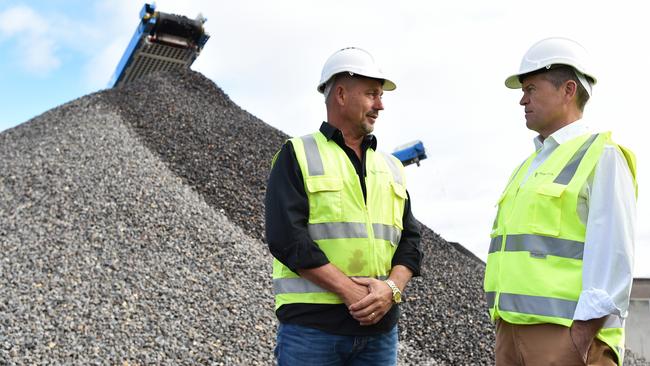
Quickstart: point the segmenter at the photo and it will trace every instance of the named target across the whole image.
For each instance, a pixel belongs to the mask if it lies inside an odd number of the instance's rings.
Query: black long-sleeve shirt
[[[291,143],[286,143],[278,155],[270,174],[266,196],[266,239],[273,256],[297,274],[298,269],[316,268],[329,263],[328,258],[311,238],[308,231],[309,204],[300,168]],[[275,313],[282,323],[292,323],[317,328],[334,334],[355,335],[369,335],[383,333],[390,330],[397,322],[399,315],[398,307],[394,305],[378,324],[370,326],[361,326],[350,314],[345,304],[307,304],[300,303],[283,305]],[[392,260],[392,266],[403,265],[410,269],[415,277],[419,275],[422,256],[420,248],[420,226],[411,213],[410,198],[406,200],[403,218],[403,228],[401,238]],[[371,135],[366,136],[361,144],[362,156],[360,160],[354,151],[346,145],[341,131],[324,121],[320,129],[327,139],[335,141],[345,152],[355,168],[365,199],[366,193],[365,177],[366,173],[365,160],[367,148],[375,150],[377,143],[375,136]]]

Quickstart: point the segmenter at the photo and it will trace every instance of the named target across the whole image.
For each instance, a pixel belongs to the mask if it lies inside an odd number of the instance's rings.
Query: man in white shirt
[[[633,153],[612,141],[610,133],[593,133],[581,118],[596,79],[590,71],[588,54],[580,44],[565,38],[548,38],[534,44],[524,56],[519,72],[506,79],[506,87],[521,88],[523,93],[520,103],[524,108],[527,127],[539,134],[534,140],[536,151],[515,170],[499,201],[499,208],[492,232],[484,285],[490,314],[497,326],[496,365],[622,365],[624,350],[623,321],[627,314],[632,278],[636,199],[635,159]]]

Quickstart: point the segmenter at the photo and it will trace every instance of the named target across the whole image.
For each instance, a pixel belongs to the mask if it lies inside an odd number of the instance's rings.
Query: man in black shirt
[[[291,140],[284,145],[276,157],[269,179],[266,198],[266,237],[271,252],[276,259],[274,266],[274,291],[276,295],[276,314],[280,322],[275,353],[279,365],[311,364],[372,365],[397,364],[397,324],[401,294],[411,277],[419,275],[422,254],[420,248],[420,227],[411,212],[410,199],[404,186],[403,167],[394,157],[376,153],[377,139],[371,134],[379,112],[383,107],[381,98],[384,90],[395,90],[395,84],[384,77],[369,53],[358,48],[347,48],[336,52],[325,63],[318,91],[325,95],[328,119],[315,134]]]

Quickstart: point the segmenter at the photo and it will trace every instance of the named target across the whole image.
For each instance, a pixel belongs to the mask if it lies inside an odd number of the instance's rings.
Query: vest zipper
[[[375,241],[375,237],[369,212],[367,205],[367,197],[364,197],[363,206],[365,217],[366,225],[366,229],[368,233],[368,240],[369,252],[371,255],[368,261],[370,268],[370,273],[377,274],[377,270],[376,265],[374,258],[376,258],[375,247],[374,243]],[[363,178],[366,185],[366,196],[368,193],[368,189],[367,178],[365,175]]]

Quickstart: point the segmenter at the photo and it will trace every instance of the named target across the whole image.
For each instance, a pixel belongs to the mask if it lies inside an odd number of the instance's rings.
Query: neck
[[[349,127],[349,124],[346,124],[339,120],[335,119],[330,119],[328,123],[340,130],[343,136],[345,144],[354,151],[361,160],[361,145],[364,139],[365,135],[363,134],[359,134],[359,132],[354,130]]]
[[[577,111],[574,113],[570,113],[568,114],[551,128],[546,131],[538,131],[542,140],[542,141],[552,134],[561,129],[582,118],[582,112]]]
[[[363,136],[359,137],[360,138],[350,137],[344,133],[343,133],[345,144],[349,147],[354,150],[358,158],[361,159],[361,145],[363,140]]]

